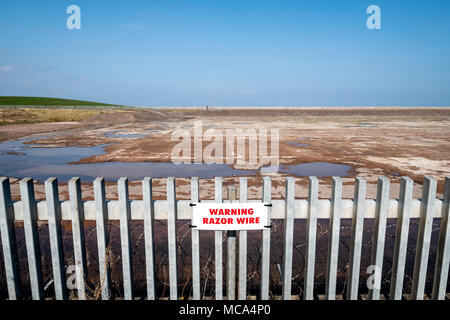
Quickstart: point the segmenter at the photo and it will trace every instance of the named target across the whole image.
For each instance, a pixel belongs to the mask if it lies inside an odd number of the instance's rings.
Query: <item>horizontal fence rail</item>
[[[284,223],[282,265],[278,265],[282,281],[282,299],[292,299],[292,280],[294,221],[301,218],[306,221],[306,248],[303,299],[310,300],[317,296],[314,291],[317,219],[329,219],[329,225],[325,293],[325,299],[336,300],[336,286],[340,223],[342,219],[352,219],[348,278],[345,299],[354,300],[359,299],[360,268],[364,219],[374,219],[375,228],[372,243],[371,264],[377,269],[382,269],[387,219],[396,219],[396,229],[389,299],[402,300],[410,219],[419,219],[412,286],[412,291],[407,293],[411,299],[424,299],[433,218],[441,218],[433,279],[432,299],[446,299],[447,292],[450,252],[450,221],[449,217],[450,177],[446,177],[444,199],[436,199],[437,180],[431,177],[425,177],[422,199],[412,199],[413,181],[405,176],[401,179],[399,199],[389,199],[389,179],[378,178],[377,199],[366,199],[366,181],[356,177],[354,199],[342,199],[342,180],[333,176],[331,199],[318,199],[319,181],[314,177],[310,177],[308,199],[295,199],[295,180],[287,177],[285,200],[271,199],[271,180],[268,176],[263,178],[263,192],[261,200],[247,200],[247,178],[240,178],[240,199],[222,200],[222,177],[215,178],[215,200],[199,200],[199,178],[191,178],[191,200],[176,200],[175,178],[167,178],[167,200],[153,200],[151,177],[142,180],[143,200],[129,200],[128,178],[121,178],[118,182],[118,200],[107,201],[105,194],[105,180],[98,177],[94,182],[94,201],[83,201],[80,178],[72,178],[69,182],[70,201],[59,201],[57,178],[49,178],[45,183],[46,201],[36,201],[34,197],[33,180],[29,178],[20,181],[21,201],[12,202],[9,178],[0,177],[0,229],[7,289],[10,300],[23,299],[15,234],[15,222],[23,222],[32,300],[43,299],[44,286],[37,228],[39,221],[48,222],[55,298],[61,300],[70,298],[65,277],[64,255],[61,236],[61,221],[70,221],[72,226],[75,273],[77,284],[76,295],[78,299],[87,299],[85,283],[86,277],[86,249],[83,226],[85,221],[95,221],[96,228],[101,299],[111,299],[110,254],[107,249],[108,241],[107,224],[109,220],[119,220],[124,299],[135,300],[130,226],[131,220],[142,220],[144,227],[145,264],[147,299],[156,299],[155,286],[155,247],[154,242],[155,220],[165,220],[167,224],[168,244],[167,248],[169,295],[169,299],[178,299],[178,269],[177,220],[191,220],[193,210],[191,203],[196,202],[212,203],[236,201],[253,203],[263,201],[271,206],[269,210],[269,219],[282,219]],[[230,282],[230,272],[226,278],[234,292],[226,291],[228,297],[235,298],[234,289],[238,288],[238,299],[247,299],[247,231],[240,231],[238,247],[239,253],[228,254],[228,266],[236,264],[236,256],[239,257],[238,276],[231,272],[238,281],[238,286]],[[260,289],[259,299],[270,299],[269,286],[271,229],[261,230]],[[200,272],[200,231],[193,228],[191,233],[192,249],[192,300],[202,299]],[[215,299],[224,299],[222,231],[215,231]],[[368,299],[380,300],[381,275],[374,278],[374,289],[369,289]],[[237,247],[232,241],[232,249]]]

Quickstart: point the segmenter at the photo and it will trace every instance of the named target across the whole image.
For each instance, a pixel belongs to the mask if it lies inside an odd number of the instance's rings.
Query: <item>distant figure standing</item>
[[[206,106],[206,110],[208,111],[209,110],[209,106],[207,104]]]

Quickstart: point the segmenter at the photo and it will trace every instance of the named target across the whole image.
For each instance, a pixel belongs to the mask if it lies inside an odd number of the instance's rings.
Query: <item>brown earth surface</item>
[[[444,177],[450,175],[450,108],[425,109],[421,108],[353,108],[348,109],[260,109],[162,110],[100,114],[77,123],[47,123],[0,126],[0,141],[42,135],[48,132],[61,132],[65,134],[32,141],[45,147],[92,146],[107,144],[106,154],[85,159],[79,162],[88,163],[111,161],[171,161],[170,154],[177,141],[171,141],[171,134],[180,128],[191,130],[195,121],[202,121],[205,130],[212,128],[220,130],[240,128],[278,128],[280,133],[280,165],[319,161],[347,164],[353,167],[351,175],[344,178],[343,196],[353,198],[354,176],[362,176],[368,180],[367,197],[376,197],[376,184],[378,176],[387,176],[391,181],[391,197],[398,198],[400,174],[415,179],[414,198],[421,198],[421,185],[424,175],[434,175],[439,181],[438,196],[442,197]],[[167,229],[165,222],[157,220],[155,224],[156,285],[158,297],[166,297],[168,292]],[[192,295],[189,222],[183,221],[178,226],[180,296],[186,298]],[[214,296],[214,232],[201,232],[201,280],[204,297]],[[145,255],[143,247],[143,224],[139,221],[132,221],[133,264],[137,296],[145,296]],[[306,221],[296,221],[294,227],[293,295],[302,295]],[[282,263],[283,249],[283,222],[274,220],[272,228],[270,285],[272,294],[280,294],[281,280],[276,265]],[[99,284],[95,222],[85,222],[85,231],[91,299],[98,298]],[[253,295],[257,294],[260,280],[259,269],[261,254],[261,233],[248,232],[248,292]],[[119,221],[109,221],[109,230],[113,295],[122,297]],[[329,221],[319,220],[318,227],[315,281],[316,292],[323,292],[325,280]],[[345,219],[342,223],[338,271],[338,295],[345,291],[351,231],[351,221]],[[387,294],[389,290],[395,230],[395,219],[389,219],[386,234],[387,238],[382,281],[382,293]],[[365,219],[361,267],[360,291],[365,292],[366,269],[370,262],[374,219]],[[414,218],[411,222],[405,277],[405,293],[410,291],[418,222]],[[52,276],[47,223],[39,223],[39,231],[45,284]],[[29,291],[29,281],[26,266],[26,249],[22,224],[18,222],[16,228],[23,286]],[[70,222],[64,222],[62,227],[64,245],[65,265],[73,264],[73,242]],[[286,173],[272,175],[272,198],[284,199]],[[262,175],[248,177],[249,199],[261,199]],[[200,198],[214,199],[214,179],[200,179]],[[190,199],[190,179],[178,178],[177,183],[177,198]],[[296,198],[307,198],[308,178],[296,177]],[[165,179],[155,179],[153,187],[155,199],[165,199]],[[440,222],[434,218],[430,256],[435,257]],[[320,178],[320,198],[330,198],[331,178]],[[142,199],[140,181],[130,181],[130,199]],[[150,134],[143,138],[112,138],[104,135],[115,131],[121,134]],[[107,183],[107,198],[113,200],[118,198],[116,183]],[[431,290],[435,259],[430,259],[426,293]],[[13,199],[20,200],[19,179],[11,178]],[[224,198],[227,199],[227,185],[238,185],[239,177],[224,178]],[[45,192],[41,182],[35,182],[36,199],[45,200]],[[93,200],[92,184],[84,183],[83,199]],[[61,200],[69,199],[67,183],[60,183]],[[51,287],[45,292],[50,298],[53,294]],[[307,144],[302,146],[293,145],[288,142]],[[0,283],[6,283],[2,272]],[[3,289],[0,296],[7,296]]]
[[[435,176],[439,180],[438,191],[443,192],[444,177],[450,174],[450,108],[327,108],[275,109],[236,108],[226,109],[161,109],[99,114],[78,123],[49,123],[6,125],[0,127],[0,140],[8,140],[58,130],[66,134],[32,141],[45,147],[92,146],[107,144],[105,154],[83,159],[78,163],[90,163],[116,161],[133,161],[170,162],[172,150],[180,141],[172,139],[172,134],[179,129],[187,130],[193,136],[194,121],[202,121],[204,132],[209,129],[216,129],[224,135],[227,129],[269,129],[278,128],[280,137],[279,150],[280,165],[286,165],[313,162],[331,162],[353,166],[352,174],[344,179],[344,197],[352,198],[353,194],[353,181],[355,176],[365,177],[368,182],[368,197],[375,197],[377,177],[384,176],[391,178],[391,196],[398,197],[400,176],[410,176],[416,183],[415,197],[420,197],[420,186],[425,175]],[[283,198],[286,173],[271,174],[273,186],[273,198]],[[249,198],[260,196],[262,176],[249,177]],[[205,198],[213,197],[213,179],[201,179],[201,196]],[[189,198],[189,179],[178,179],[177,190],[180,196]],[[308,180],[297,177],[296,197],[306,197]],[[112,138],[104,135],[115,131],[124,134],[149,134],[141,138]],[[322,178],[320,197],[329,197],[331,178]],[[165,180],[155,179],[156,196],[164,196]],[[139,198],[140,192],[139,182],[131,182],[130,196]],[[117,196],[115,185],[108,182],[108,192],[112,197]],[[238,183],[238,177],[229,177],[224,180],[225,185]],[[92,197],[91,187],[86,184],[86,197]],[[240,169],[253,168],[233,163],[234,167]],[[43,195],[43,189],[37,184],[37,193]],[[211,142],[203,141],[204,148]],[[13,186],[14,195],[17,188]],[[299,146],[294,143],[304,144]]]

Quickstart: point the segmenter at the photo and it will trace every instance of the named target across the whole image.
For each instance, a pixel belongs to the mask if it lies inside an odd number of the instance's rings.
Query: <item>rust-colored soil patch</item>
[[[375,188],[377,176],[388,176],[394,184],[398,184],[399,177],[404,175],[412,178],[421,185],[424,175],[431,175],[439,178],[439,192],[443,192],[443,178],[450,174],[450,108],[318,108],[303,109],[212,109],[208,110],[192,109],[161,109],[98,114],[79,123],[60,123],[5,126],[0,127],[0,138],[9,139],[36,133],[52,131],[66,131],[66,134],[53,136],[32,142],[46,147],[89,146],[108,144],[105,148],[106,154],[83,159],[78,163],[91,163],[117,161],[126,162],[146,161],[157,162],[170,162],[172,149],[180,141],[172,141],[171,137],[176,130],[183,129],[193,133],[194,121],[202,121],[204,132],[211,128],[223,133],[228,129],[247,129],[252,128],[256,130],[278,128],[280,136],[279,151],[281,165],[299,164],[309,162],[328,162],[345,164],[354,167],[352,175],[344,179],[344,184],[353,187],[352,179],[357,175],[367,178],[371,189]],[[273,195],[279,197],[284,197],[284,180],[287,174],[278,173],[273,176]],[[261,192],[261,176],[250,178],[249,184],[250,194],[256,195]],[[307,179],[298,178],[300,192],[307,188]],[[188,181],[186,186],[180,186],[177,191],[183,194],[189,192]],[[330,178],[323,178],[320,182],[329,189]],[[126,136],[122,138],[111,136],[111,131]],[[210,195],[209,186],[203,191],[205,197]],[[353,192],[349,189],[344,195],[351,197]],[[232,181],[237,184],[238,178],[228,178]],[[204,140],[203,144],[205,148],[210,142]],[[213,182],[210,179],[205,181],[205,185]],[[131,191],[136,193],[139,188],[135,187]],[[160,193],[164,193],[163,186]],[[226,148],[224,143],[224,156]]]

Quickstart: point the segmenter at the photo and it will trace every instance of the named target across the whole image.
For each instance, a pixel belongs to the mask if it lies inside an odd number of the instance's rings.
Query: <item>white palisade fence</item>
[[[21,201],[12,202],[9,179],[3,176],[0,180],[0,228],[8,295],[11,300],[22,299],[20,273],[15,234],[15,222],[22,221],[24,227],[29,276],[32,299],[44,299],[44,288],[38,232],[38,221],[48,222],[55,298],[59,300],[68,299],[61,231],[61,220],[71,220],[73,239],[73,247],[78,299],[87,299],[85,284],[86,270],[86,251],[84,235],[84,221],[91,220],[96,222],[99,270],[102,281],[101,299],[111,299],[111,278],[107,255],[108,238],[107,227],[108,220],[119,220],[123,279],[124,298],[130,300],[135,299],[130,229],[130,220],[142,220],[144,227],[144,237],[147,299],[155,299],[155,271],[154,220],[166,220],[167,224],[170,299],[179,299],[177,265],[177,220],[191,220],[192,210],[191,204],[199,201],[199,179],[191,178],[191,200],[176,200],[175,178],[167,178],[167,200],[152,200],[152,178],[146,178],[142,180],[143,200],[129,200],[127,177],[118,181],[119,201],[108,201],[105,196],[105,180],[98,177],[94,182],[94,201],[82,201],[80,178],[72,178],[69,182],[70,201],[59,201],[57,179],[51,178],[45,182],[46,201],[35,201],[33,182],[29,177],[20,181]],[[271,179],[264,176],[262,200],[247,200],[247,178],[240,178],[239,199],[234,201],[248,202],[263,201],[270,204],[270,219],[284,219],[282,274],[282,299],[291,299],[294,223],[295,219],[306,219],[306,246],[304,284],[302,297],[307,300],[313,299],[314,291],[317,219],[329,219],[325,299],[336,299],[336,286],[340,229],[341,219],[352,219],[352,226],[346,299],[351,300],[359,299],[360,268],[364,219],[374,219],[375,226],[372,244],[371,264],[382,268],[385,242],[386,222],[388,218],[396,218],[396,230],[389,299],[398,300],[403,298],[403,288],[410,218],[420,219],[415,250],[415,258],[411,292],[407,293],[411,299],[424,299],[426,275],[428,265],[433,218],[441,219],[431,299],[446,299],[450,253],[449,209],[450,189],[450,176],[445,179],[445,199],[436,199],[437,180],[431,177],[424,178],[422,199],[413,199],[413,181],[406,177],[401,178],[400,199],[389,199],[389,179],[379,177],[376,201],[366,199],[366,181],[356,177],[354,199],[342,199],[342,184],[341,179],[333,176],[331,199],[318,199],[319,183],[315,177],[310,177],[308,200],[295,199],[295,183],[293,178],[287,178],[285,200],[271,200]],[[235,256],[239,256],[237,299],[247,299],[247,231],[239,231],[238,254],[228,254],[228,266],[236,264]],[[271,229],[264,229],[262,235],[260,270],[261,279],[259,299],[269,300],[269,282]],[[199,230],[192,229],[192,300],[201,299]],[[223,272],[222,249],[223,231],[215,231],[215,299],[223,299]],[[215,181],[215,199],[208,202],[229,202],[222,199],[222,178],[217,177]],[[368,299],[380,300],[380,289],[369,289]],[[375,277],[375,288],[380,288],[381,277]],[[235,289],[235,284],[229,281],[228,285]],[[230,297],[235,295],[228,290]]]

